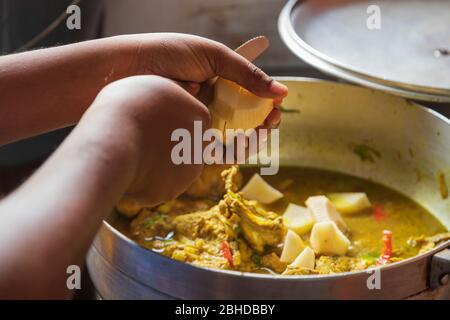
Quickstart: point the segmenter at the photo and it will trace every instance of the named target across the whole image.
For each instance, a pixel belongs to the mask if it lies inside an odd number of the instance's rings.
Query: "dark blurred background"
[[[32,49],[76,42],[106,36],[130,33],[155,32],[179,32],[196,34],[220,41],[231,47],[236,47],[245,41],[257,35],[264,34],[271,40],[271,46],[267,52],[255,62],[271,75],[303,76],[330,79],[330,77],[305,64],[291,53],[282,42],[278,34],[277,25],[278,16],[286,0],[220,0],[215,1],[195,0],[75,0],[0,0],[0,54],[7,54]],[[14,175],[9,168],[34,168],[53,151],[70,131],[69,128],[5,146],[0,147],[0,195],[10,189],[13,184],[4,175]],[[68,6],[75,3],[81,7],[81,30],[68,30],[64,19],[56,28],[45,30],[52,24],[65,14]],[[450,116],[450,105],[426,104]]]
[[[0,54],[8,54],[33,49],[71,43],[100,37],[103,20],[104,9],[102,0],[83,0],[79,2],[82,13],[82,30],[69,30],[66,26],[65,19],[55,28],[41,36],[47,27],[51,25],[60,16],[65,14],[68,6],[75,2],[72,0],[0,0]],[[0,166],[15,166],[35,162],[45,157],[55,149],[71,129],[65,129],[40,136],[6,146],[0,147]]]

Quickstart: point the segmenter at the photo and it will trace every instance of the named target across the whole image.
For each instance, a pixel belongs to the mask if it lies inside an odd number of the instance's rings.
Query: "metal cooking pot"
[[[301,112],[285,114],[280,129],[280,165],[293,165],[329,169],[376,181],[399,191],[420,203],[450,228],[450,199],[442,199],[437,178],[438,173],[443,173],[450,185],[450,121],[437,113],[402,98],[366,88],[351,85],[304,78],[280,78],[289,87],[290,93],[284,104],[286,108],[297,108]],[[173,260],[143,248],[113,228],[108,221],[104,222],[89,252],[87,262],[90,275],[101,297],[107,299],[313,299],[396,299],[409,297],[430,288],[437,288],[447,281],[450,268],[450,256],[449,241],[424,254],[380,268],[381,289],[368,290],[367,281],[371,274],[365,271],[330,275],[300,276],[278,276],[214,270],[193,266]],[[375,157],[373,162],[361,160],[352,150],[358,144],[368,145],[380,152],[381,157]]]

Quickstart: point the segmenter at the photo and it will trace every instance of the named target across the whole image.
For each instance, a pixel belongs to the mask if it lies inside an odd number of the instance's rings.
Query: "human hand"
[[[128,169],[131,165],[132,178],[126,193],[143,204],[152,206],[175,198],[187,189],[192,182],[202,172],[202,165],[196,164],[186,164],[176,165],[171,158],[171,151],[176,143],[171,141],[171,135],[173,131],[180,128],[187,129],[193,137],[194,121],[202,121],[204,131],[210,127],[209,113],[206,107],[189,93],[190,87],[183,88],[173,81],[157,76],[136,76],[114,82],[103,89],[79,124],[87,128],[94,127],[96,132],[90,134],[100,137],[100,144],[113,144],[109,149],[113,157],[118,154],[117,159],[123,159],[124,164]]]
[[[208,87],[212,78],[219,76],[237,83],[259,96],[274,99],[274,106],[279,105],[287,93],[287,88],[268,76],[259,68],[223,44],[201,37],[186,34],[165,33],[125,35],[122,39],[127,57],[124,61],[132,61],[128,68],[130,74],[152,74],[187,83],[192,94],[207,105],[210,98]],[[278,110],[274,109],[261,126],[269,129],[277,126],[280,121],[280,114]]]

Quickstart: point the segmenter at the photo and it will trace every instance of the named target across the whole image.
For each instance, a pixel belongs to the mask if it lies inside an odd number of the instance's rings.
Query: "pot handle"
[[[443,285],[444,285],[450,282],[450,249],[447,248],[433,255],[431,262],[430,276],[429,281],[431,289],[436,289]]]

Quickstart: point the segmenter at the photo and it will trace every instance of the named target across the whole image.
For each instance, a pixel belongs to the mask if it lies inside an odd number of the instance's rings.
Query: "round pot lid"
[[[304,0],[290,0],[282,10],[279,20],[279,31],[284,42],[296,55],[308,63],[323,71],[347,80],[410,98],[429,101],[450,102],[450,0],[380,0],[376,2],[363,0]]]

